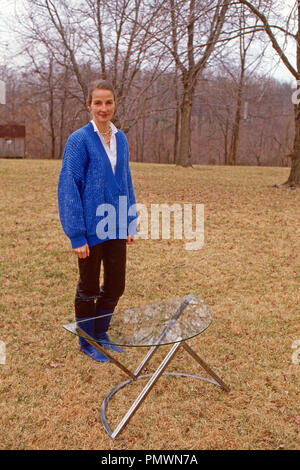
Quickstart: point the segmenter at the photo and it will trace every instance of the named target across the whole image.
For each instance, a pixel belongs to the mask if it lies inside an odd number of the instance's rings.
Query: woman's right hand
[[[74,253],[81,259],[84,259],[89,256],[90,253],[89,249],[89,245],[87,244],[84,245],[73,249]]]

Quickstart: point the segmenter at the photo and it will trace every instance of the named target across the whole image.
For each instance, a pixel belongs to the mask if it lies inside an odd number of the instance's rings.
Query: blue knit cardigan
[[[127,238],[127,234],[137,234],[137,216],[135,204],[136,203],[129,164],[129,151],[128,144],[125,134],[120,130],[115,134],[117,146],[117,161],[114,175],[109,158],[91,122],[85,126],[71,134],[65,146],[62,165],[58,182],[58,204],[60,220],[64,231],[71,241],[72,248],[76,248],[87,244],[93,246],[110,239],[121,238]]]

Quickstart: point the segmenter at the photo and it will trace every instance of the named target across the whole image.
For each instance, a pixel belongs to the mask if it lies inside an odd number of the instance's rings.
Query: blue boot
[[[101,345],[105,348],[110,349],[117,352],[124,352],[124,350],[112,343],[107,333],[113,312],[115,310],[109,309],[111,310],[105,310],[99,309],[95,306],[95,316],[98,318],[95,318],[95,337],[99,342],[104,341]]]
[[[93,359],[98,362],[109,362],[109,359],[99,351],[96,349],[82,337],[79,337],[79,343],[81,351],[88,355]],[[95,321],[94,317],[87,317],[85,318],[75,318],[76,322],[78,322],[78,326],[90,336],[95,340]]]

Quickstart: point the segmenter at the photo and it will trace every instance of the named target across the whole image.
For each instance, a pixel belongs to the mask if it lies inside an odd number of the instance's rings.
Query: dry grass
[[[270,185],[285,181],[289,170],[280,168],[236,167],[200,167],[185,169],[162,165],[131,164],[138,202],[147,203],[205,203],[205,246],[200,251],[185,251],[183,241],[141,240],[128,248],[127,288],[119,304],[120,309],[189,293],[200,295],[212,308],[214,322],[204,334],[191,340],[191,344],[231,387],[232,391],[228,394],[205,382],[163,377],[124,430],[114,442],[106,435],[99,420],[100,405],[107,392],[126,377],[114,365],[95,363],[79,352],[77,340],[61,328],[63,324],[73,319],[73,300],[77,277],[76,260],[60,227],[56,202],[56,185],[61,162],[44,160],[34,161],[0,160],[1,182],[1,294],[0,339],[6,343],[6,365],[0,365],[1,385],[1,449],[299,449],[300,412],[298,383],[300,366],[292,363],[292,342],[300,338],[299,323],[299,210],[300,190],[275,189]],[[114,397],[109,408],[109,420],[112,425],[120,419],[143,384],[139,381]],[[169,369],[205,374],[180,351]],[[125,363],[133,369],[147,350],[128,350]],[[151,365],[157,364],[160,352]]]

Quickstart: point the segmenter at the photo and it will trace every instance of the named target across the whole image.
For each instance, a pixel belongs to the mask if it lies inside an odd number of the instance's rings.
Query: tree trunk
[[[291,169],[289,177],[285,184],[292,186],[300,186],[300,103],[294,106],[295,116],[295,128],[294,145],[292,155]]]
[[[173,161],[172,163],[178,164],[179,144],[179,139],[180,119],[180,103],[178,89],[178,75],[177,64],[176,64],[175,85],[175,100],[176,106],[175,123],[174,136],[173,157]]]
[[[237,98],[236,109],[235,117],[233,127],[231,142],[229,157],[229,165],[237,165],[237,150],[239,139],[240,129],[241,113],[242,103],[242,99],[244,83],[244,69],[245,65],[243,60],[241,66],[241,73],[238,88]]]
[[[181,107],[181,120],[180,139],[180,143],[178,159],[176,163],[184,167],[188,167],[192,166],[191,159],[191,148],[190,144],[191,140],[191,125],[192,99],[193,91],[190,86],[190,83],[184,90],[183,97]]]
[[[176,112],[175,123],[174,140],[173,159],[173,163],[178,163],[178,152],[179,134],[179,129],[180,115],[180,111],[178,107],[177,106]]]
[[[55,133],[54,116],[54,94],[53,89],[51,89],[50,94],[50,107],[49,120],[51,135],[51,158],[54,159],[55,157],[55,151],[56,137]]]
[[[296,186],[300,187],[300,105],[299,101],[294,104],[294,142],[292,155],[291,166],[291,170],[288,179],[285,184],[289,186]],[[298,74],[297,79],[297,96],[299,96],[299,91],[300,87],[299,84],[300,62],[300,3],[298,0],[297,13],[298,28],[296,36],[296,48],[297,70]]]
[[[55,157],[56,136],[55,134],[54,113],[54,95],[53,74],[53,57],[50,58],[49,66],[49,70],[48,81],[50,93],[49,106],[49,123],[50,129],[51,149],[51,158],[54,159]]]
[[[141,149],[140,160],[138,160],[142,162],[144,161],[144,157],[145,141],[145,118],[143,115],[142,120],[142,124],[141,141]]]
[[[63,153],[64,139],[65,119],[65,113],[67,97],[67,93],[66,82],[64,82],[64,88],[63,93],[60,104],[60,124],[59,141],[58,158],[62,158]]]
[[[135,127],[135,157],[137,162],[141,161],[140,160],[139,136],[139,127],[138,123]]]
[[[229,125],[229,121],[228,112],[227,112],[225,128],[224,135],[224,164],[227,165],[228,165],[228,141]]]
[[[296,186],[300,187],[300,105],[299,100],[294,106],[294,144],[293,148],[291,166],[291,170],[288,179],[285,184],[292,186]],[[297,11],[298,15],[297,17],[298,23],[298,28],[296,38],[296,47],[297,69],[298,74],[297,81],[297,90],[299,94],[299,84],[300,62],[300,2],[298,1]]]

